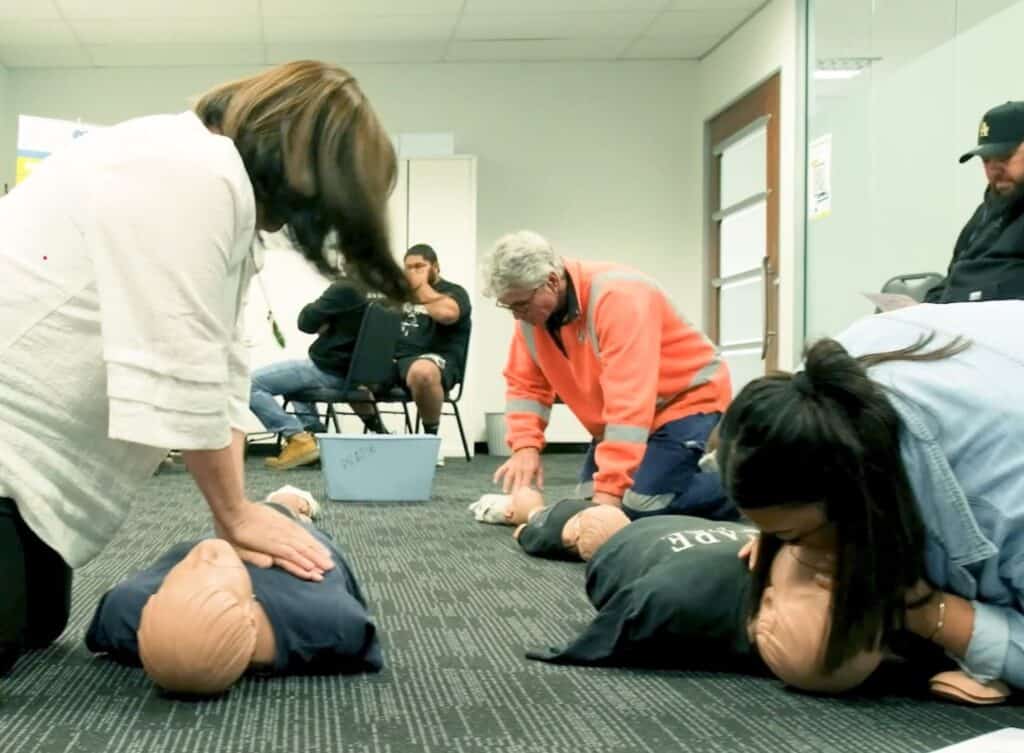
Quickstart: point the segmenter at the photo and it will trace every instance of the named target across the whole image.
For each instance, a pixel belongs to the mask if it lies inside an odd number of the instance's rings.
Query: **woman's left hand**
[[[300,525],[267,506],[246,502],[240,511],[227,520],[217,520],[215,526],[218,535],[233,545],[242,559],[258,567],[278,566],[295,576],[307,580],[322,581],[323,572],[334,567],[329,551]]]

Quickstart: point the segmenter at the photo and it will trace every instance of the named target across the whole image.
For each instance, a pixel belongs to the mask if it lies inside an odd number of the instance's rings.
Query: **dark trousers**
[[[24,650],[46,647],[55,641],[67,624],[70,612],[72,570],[57,553],[38,538],[23,521],[13,500],[0,497],[0,675],[6,674]]]
[[[734,505],[726,496],[719,474],[714,472],[701,472],[698,463],[705,451],[708,438],[721,417],[720,413],[692,415],[669,422],[650,435],[642,462],[634,474],[633,485],[625,494],[622,501],[622,510],[631,519],[664,514],[681,514],[716,520],[736,520],[740,516]],[[580,494],[589,497],[588,485],[597,469],[595,454],[598,443],[594,441],[590,446],[580,473]]]

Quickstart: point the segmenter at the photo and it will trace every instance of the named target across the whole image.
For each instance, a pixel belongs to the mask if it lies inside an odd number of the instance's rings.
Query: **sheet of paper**
[[[1001,730],[970,739],[957,744],[939,749],[932,753],[1021,753],[1024,749],[1024,729],[1016,728],[1007,728]]]
[[[883,312],[893,311],[911,306],[918,305],[918,301],[908,295],[896,293],[876,293],[866,292],[862,294],[869,300],[876,305],[879,310]]]

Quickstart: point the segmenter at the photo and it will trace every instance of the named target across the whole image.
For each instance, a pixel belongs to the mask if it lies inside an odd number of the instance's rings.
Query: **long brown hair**
[[[741,510],[786,505],[823,504],[827,520],[835,525],[837,545],[831,629],[825,656],[825,667],[831,671],[861,650],[873,649],[902,626],[906,594],[924,575],[925,529],[902,457],[900,441],[902,423],[884,388],[869,377],[867,368],[893,361],[927,362],[952,357],[971,345],[958,337],[940,348],[926,350],[935,338],[934,333],[901,350],[854,357],[836,340],[821,339],[805,353],[805,370],[797,374],[779,373],[756,379],[745,386],[727,410],[719,426],[718,464],[727,493]],[[771,564],[782,543],[776,536],[763,535],[749,595],[749,613],[755,616],[769,579]]]
[[[408,287],[403,273],[392,255],[388,236],[387,201],[397,179],[397,161],[392,143],[354,77],[344,69],[316,61],[297,61],[275,67],[259,74],[215,87],[200,97],[194,109],[206,126],[234,140],[250,178],[260,211],[268,224],[282,224],[295,246],[323,275],[334,278],[339,272],[324,250],[332,233],[350,269],[369,286],[396,300],[408,299]]]

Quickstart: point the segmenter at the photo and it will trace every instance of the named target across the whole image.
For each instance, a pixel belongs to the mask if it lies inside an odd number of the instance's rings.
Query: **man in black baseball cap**
[[[1024,101],[1011,101],[988,110],[978,126],[977,146],[961,156],[959,162],[964,163],[977,155],[982,161],[987,182],[983,201],[959,235],[945,280],[926,294],[925,302],[938,303],[1024,298]]]

